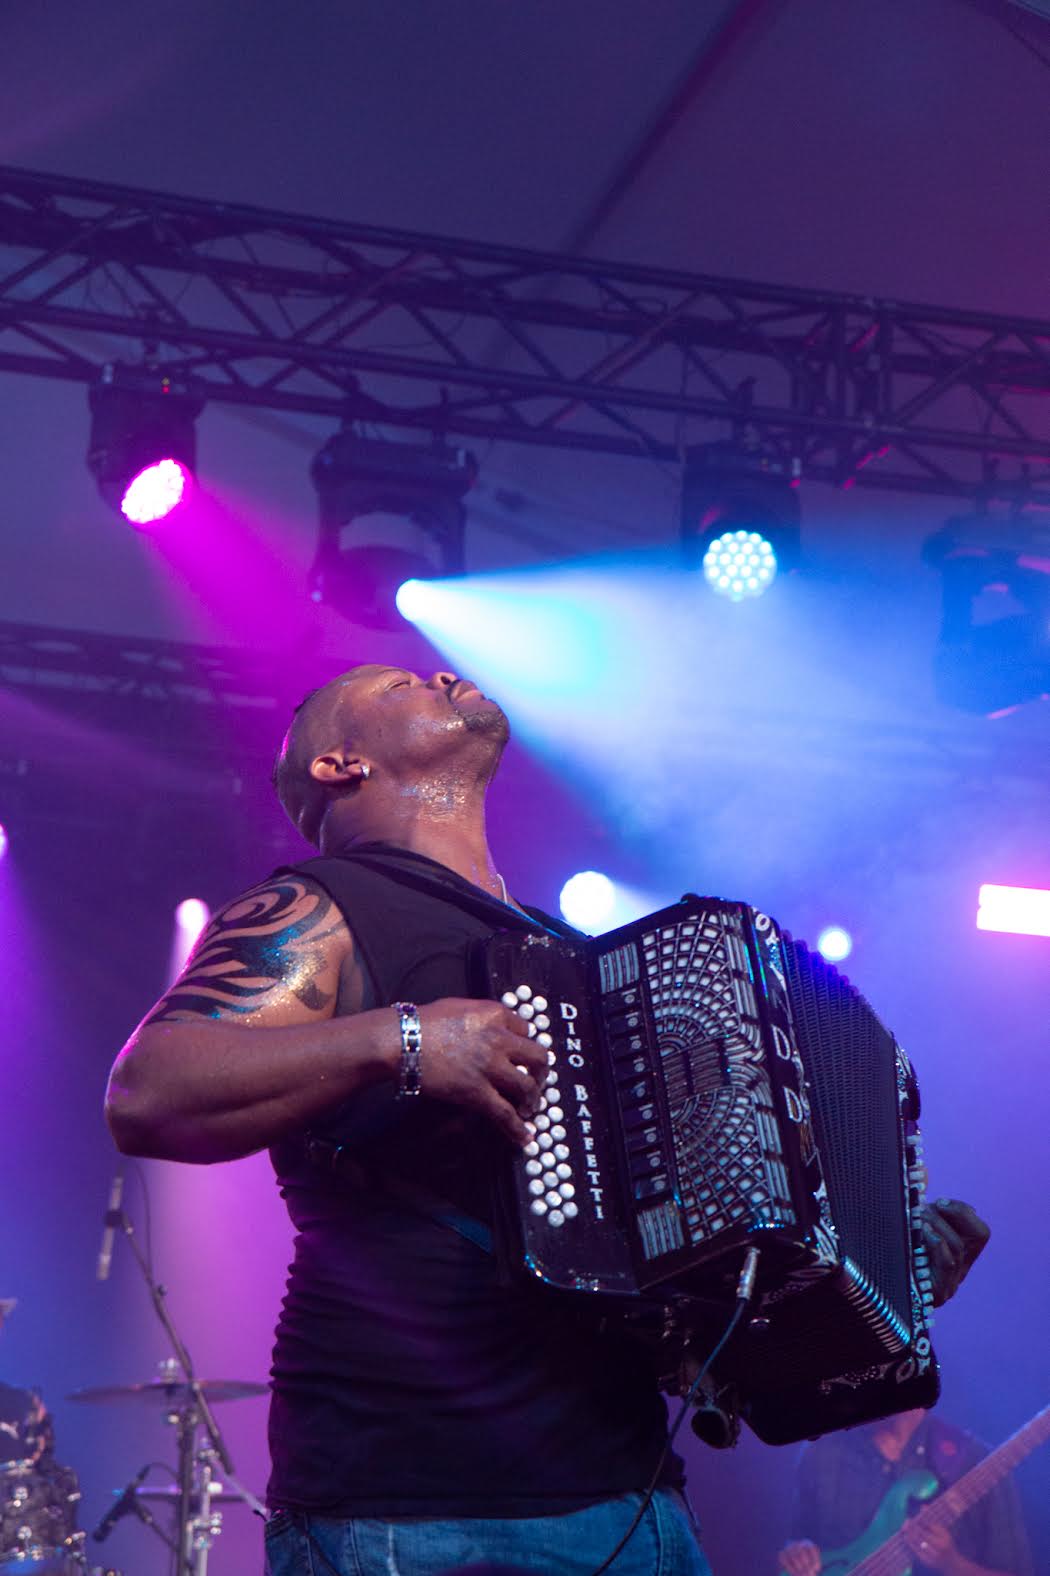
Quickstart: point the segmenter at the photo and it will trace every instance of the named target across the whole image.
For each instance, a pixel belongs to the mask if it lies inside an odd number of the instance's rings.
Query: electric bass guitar
[[[909,1576],[915,1558],[901,1531],[914,1501],[925,1502],[912,1518],[921,1539],[924,1529],[951,1526],[1041,1444],[1050,1439],[1050,1409],[1049,1405],[968,1471],[941,1494],[938,1479],[927,1469],[914,1469],[892,1485],[865,1531],[848,1546],[822,1553],[821,1576]]]

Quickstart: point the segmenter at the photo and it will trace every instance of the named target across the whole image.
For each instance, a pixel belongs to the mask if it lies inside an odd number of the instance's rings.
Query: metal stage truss
[[[674,461],[695,443],[736,436],[809,479],[980,499],[1050,502],[1050,322],[785,287],[427,236],[4,168],[0,170],[0,370],[92,382],[106,361],[146,359],[194,383],[208,400],[386,424],[394,428]]]

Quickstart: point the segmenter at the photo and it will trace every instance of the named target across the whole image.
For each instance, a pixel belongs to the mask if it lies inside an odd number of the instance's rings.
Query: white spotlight
[[[827,961],[835,963],[842,961],[851,954],[853,946],[852,936],[843,927],[833,925],[824,928],[817,939],[817,949]]]
[[[568,923],[589,934],[596,934],[606,927],[613,913],[616,900],[616,888],[608,877],[598,871],[584,871],[574,875],[566,881],[561,890],[559,902],[562,914]]]

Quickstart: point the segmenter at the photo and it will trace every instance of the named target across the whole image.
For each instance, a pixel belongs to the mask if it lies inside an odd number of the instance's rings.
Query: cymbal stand
[[[172,1409],[167,1416],[177,1429],[178,1458],[175,1542],[178,1552],[178,1576],[206,1576],[209,1549],[221,1529],[221,1513],[211,1507],[211,1493],[215,1461],[219,1462],[230,1486],[255,1514],[265,1517],[265,1506],[237,1479],[228,1447],[195,1372],[191,1358],[174,1325],[166,1301],[166,1288],[155,1280],[150,1264],[140,1247],[132,1222],[121,1208],[106,1214],[106,1224],[118,1228],[125,1235],[147,1286],[153,1307],[175,1354],[163,1364],[174,1385],[180,1372],[191,1397],[184,1406]],[[203,1426],[208,1442],[198,1449],[198,1431]]]

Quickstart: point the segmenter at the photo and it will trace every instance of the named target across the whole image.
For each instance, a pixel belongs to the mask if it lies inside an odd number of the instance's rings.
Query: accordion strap
[[[484,1222],[468,1214],[438,1193],[377,1168],[367,1168],[339,1143],[308,1134],[303,1145],[306,1159],[313,1168],[362,1190],[369,1189],[382,1193],[413,1209],[417,1213],[455,1232],[486,1253],[494,1253],[492,1230]]]

